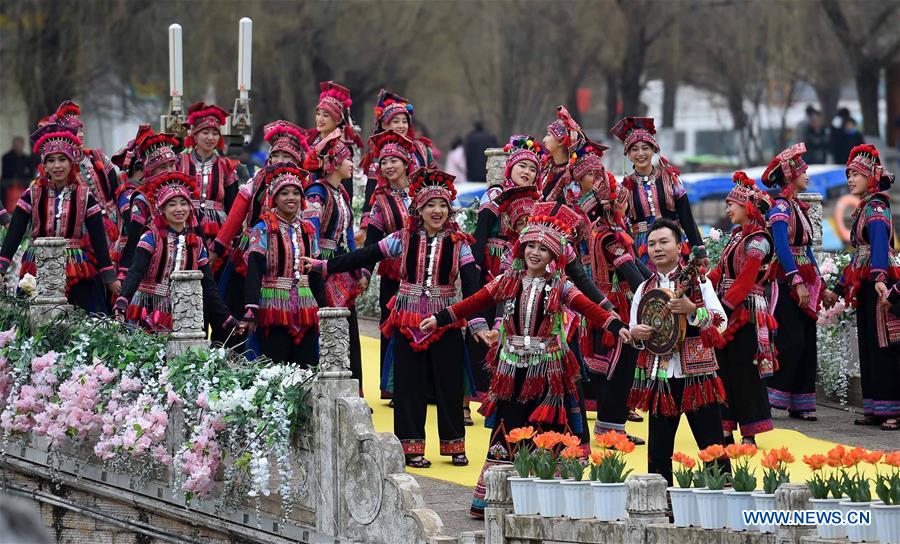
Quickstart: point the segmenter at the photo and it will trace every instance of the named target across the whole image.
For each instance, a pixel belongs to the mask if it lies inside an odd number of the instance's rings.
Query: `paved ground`
[[[854,425],[852,421],[861,415],[852,408],[843,408],[834,404],[820,403],[817,410],[819,420],[815,422],[807,422],[789,418],[786,412],[774,411],[773,418],[776,427],[794,430],[815,438],[852,445],[859,445],[868,449],[893,450],[900,448],[900,431],[882,431],[876,427],[865,427]],[[445,524],[444,535],[457,536],[459,532],[483,529],[483,523],[468,517],[468,508],[471,498],[472,488],[426,477],[416,476],[423,493],[427,505],[440,515]],[[374,337],[378,335],[377,322],[369,320],[360,319],[360,334]],[[482,460],[471,459],[474,464]]]

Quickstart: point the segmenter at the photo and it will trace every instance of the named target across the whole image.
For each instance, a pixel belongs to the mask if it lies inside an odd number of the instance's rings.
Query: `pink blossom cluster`
[[[146,394],[140,394],[136,400],[130,400],[122,393],[126,391],[134,391],[133,379],[125,377],[120,383],[119,387],[112,393],[107,408],[101,416],[101,436],[94,448],[94,453],[101,459],[108,460],[120,453],[127,453],[134,457],[150,452],[155,460],[167,465],[171,465],[171,458],[165,446],[166,434],[169,419],[167,411]]]
[[[221,448],[217,442],[217,434],[225,428],[225,423],[221,416],[206,414],[202,418],[200,423],[195,429],[190,441],[190,448],[181,455],[180,471],[187,477],[182,486],[183,490],[191,492],[198,497],[203,497],[210,492],[214,484],[214,478],[222,458]]]
[[[831,325],[837,322],[839,318],[844,312],[846,309],[846,305],[843,300],[839,300],[830,308],[826,309],[824,308],[820,309],[817,318],[817,324],[824,326]]]
[[[58,383],[58,377],[53,373],[53,368],[59,356],[57,352],[51,351],[33,359],[31,365],[32,372],[30,384],[23,385],[15,395],[9,399],[7,406],[0,418],[0,425],[6,432],[27,432],[33,429],[35,425],[35,416],[43,412],[48,401],[53,393],[53,386]]]
[[[100,403],[102,388],[113,381],[118,375],[117,371],[111,370],[101,363],[76,367],[68,378],[59,386],[55,400],[47,403],[44,410],[34,416],[35,424],[34,433],[47,436],[52,446],[57,446],[68,436],[77,440],[84,440],[90,433],[98,428],[101,419],[96,409]]]
[[[3,356],[0,356],[0,399],[5,399],[9,394],[13,380],[10,371],[7,357]]]
[[[0,348],[6,347],[9,343],[15,339],[17,335],[17,329],[14,327],[10,329],[5,331],[0,331]]]

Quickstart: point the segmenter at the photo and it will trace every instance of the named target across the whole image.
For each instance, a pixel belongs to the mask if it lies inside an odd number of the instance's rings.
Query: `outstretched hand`
[[[496,343],[499,337],[499,330],[483,330],[474,334],[475,338],[486,345],[491,346]]]
[[[311,257],[302,256],[300,257],[302,272],[305,273],[309,273],[312,269],[314,261]]]
[[[420,323],[419,327],[421,331],[427,333],[433,331],[437,326],[437,321],[436,317],[432,315],[431,317],[426,318]]]

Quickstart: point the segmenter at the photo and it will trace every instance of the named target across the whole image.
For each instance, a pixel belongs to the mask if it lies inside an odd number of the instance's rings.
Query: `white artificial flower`
[[[18,287],[26,296],[31,297],[35,296],[36,290],[36,278],[31,273],[27,273],[20,279],[18,283]]]

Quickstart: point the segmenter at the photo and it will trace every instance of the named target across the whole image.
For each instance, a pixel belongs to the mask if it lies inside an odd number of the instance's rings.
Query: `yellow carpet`
[[[484,427],[484,418],[477,413],[478,403],[472,403],[472,415],[476,425],[466,428],[467,454],[471,463],[466,467],[454,467],[450,462],[450,458],[439,456],[436,407],[429,404],[426,429],[426,457],[432,461],[432,467],[425,469],[407,469],[410,473],[417,474],[472,487],[476,484],[486,454],[490,430]],[[758,436],[757,443],[761,449],[785,446],[794,454],[796,461],[789,469],[792,482],[804,482],[812,473],[802,461],[803,455],[827,452],[835,443],[809,437],[796,431],[776,429]],[[393,410],[387,406],[388,401],[379,399],[379,340],[367,337],[361,337],[363,359],[364,391],[369,404],[374,409],[373,420],[376,431],[393,432]],[[683,417],[676,438],[676,450],[696,456],[697,448],[687,422]],[[629,467],[634,469],[634,473],[647,473],[646,446],[638,446],[633,454],[628,455]],[[648,433],[647,421],[640,423],[627,422],[627,431],[646,440]],[[758,487],[762,488],[762,473],[757,469]],[[593,429],[594,413],[589,411],[589,423]]]

